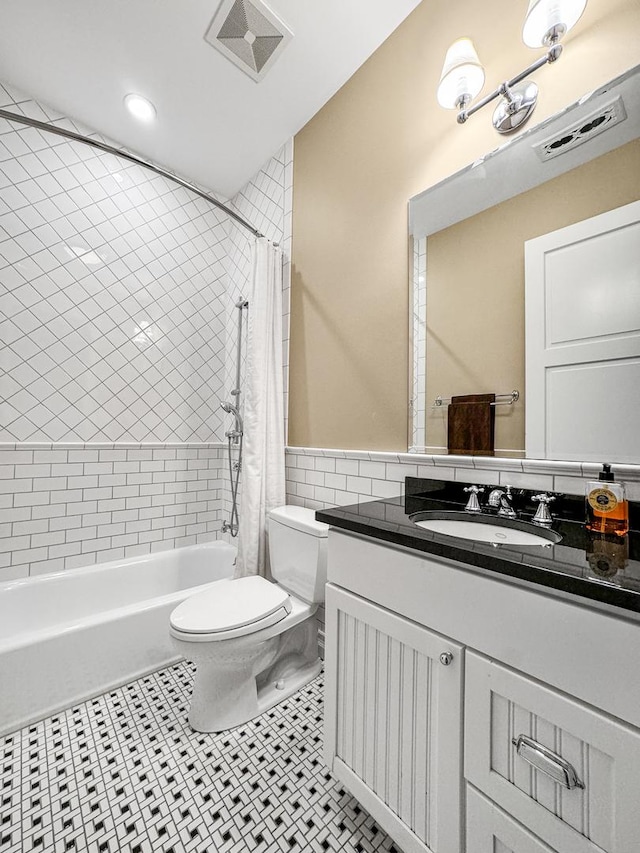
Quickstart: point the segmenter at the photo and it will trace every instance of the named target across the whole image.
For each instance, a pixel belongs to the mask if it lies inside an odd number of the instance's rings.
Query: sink
[[[538,546],[550,546],[561,541],[561,535],[554,531],[525,521],[485,515],[474,515],[462,512],[448,511],[417,512],[409,516],[418,527],[437,533],[458,538],[497,545]]]

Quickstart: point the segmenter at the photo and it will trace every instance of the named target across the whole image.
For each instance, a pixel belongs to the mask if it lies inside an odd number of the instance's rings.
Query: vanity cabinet
[[[325,758],[334,773],[406,853],[630,853],[640,849],[640,677],[640,624],[523,585],[518,586],[452,562],[331,529],[330,533],[327,594]]]

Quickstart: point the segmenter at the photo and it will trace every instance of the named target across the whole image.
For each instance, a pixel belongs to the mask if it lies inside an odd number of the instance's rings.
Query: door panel
[[[527,457],[574,460],[636,462],[640,457],[640,439],[628,425],[640,416],[639,380],[640,376],[640,202],[636,202],[537,238],[525,243],[526,373],[526,449]]]

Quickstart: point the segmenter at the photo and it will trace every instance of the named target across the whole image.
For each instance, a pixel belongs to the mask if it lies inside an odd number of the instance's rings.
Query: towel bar
[[[512,405],[519,400],[520,395],[518,390],[513,390],[511,393],[495,394],[496,398],[507,398],[507,399],[500,401],[496,399],[496,402],[490,403],[491,406]],[[434,403],[431,408],[438,408],[451,402],[451,398],[443,398],[439,396],[435,398]]]

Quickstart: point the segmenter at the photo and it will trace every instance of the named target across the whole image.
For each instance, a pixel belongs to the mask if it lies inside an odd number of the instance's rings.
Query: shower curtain
[[[244,414],[244,453],[236,577],[265,573],[266,543],[266,518],[271,509],[285,504],[284,414],[282,342],[282,251],[265,238],[258,238],[252,249],[252,281],[249,302]]]

